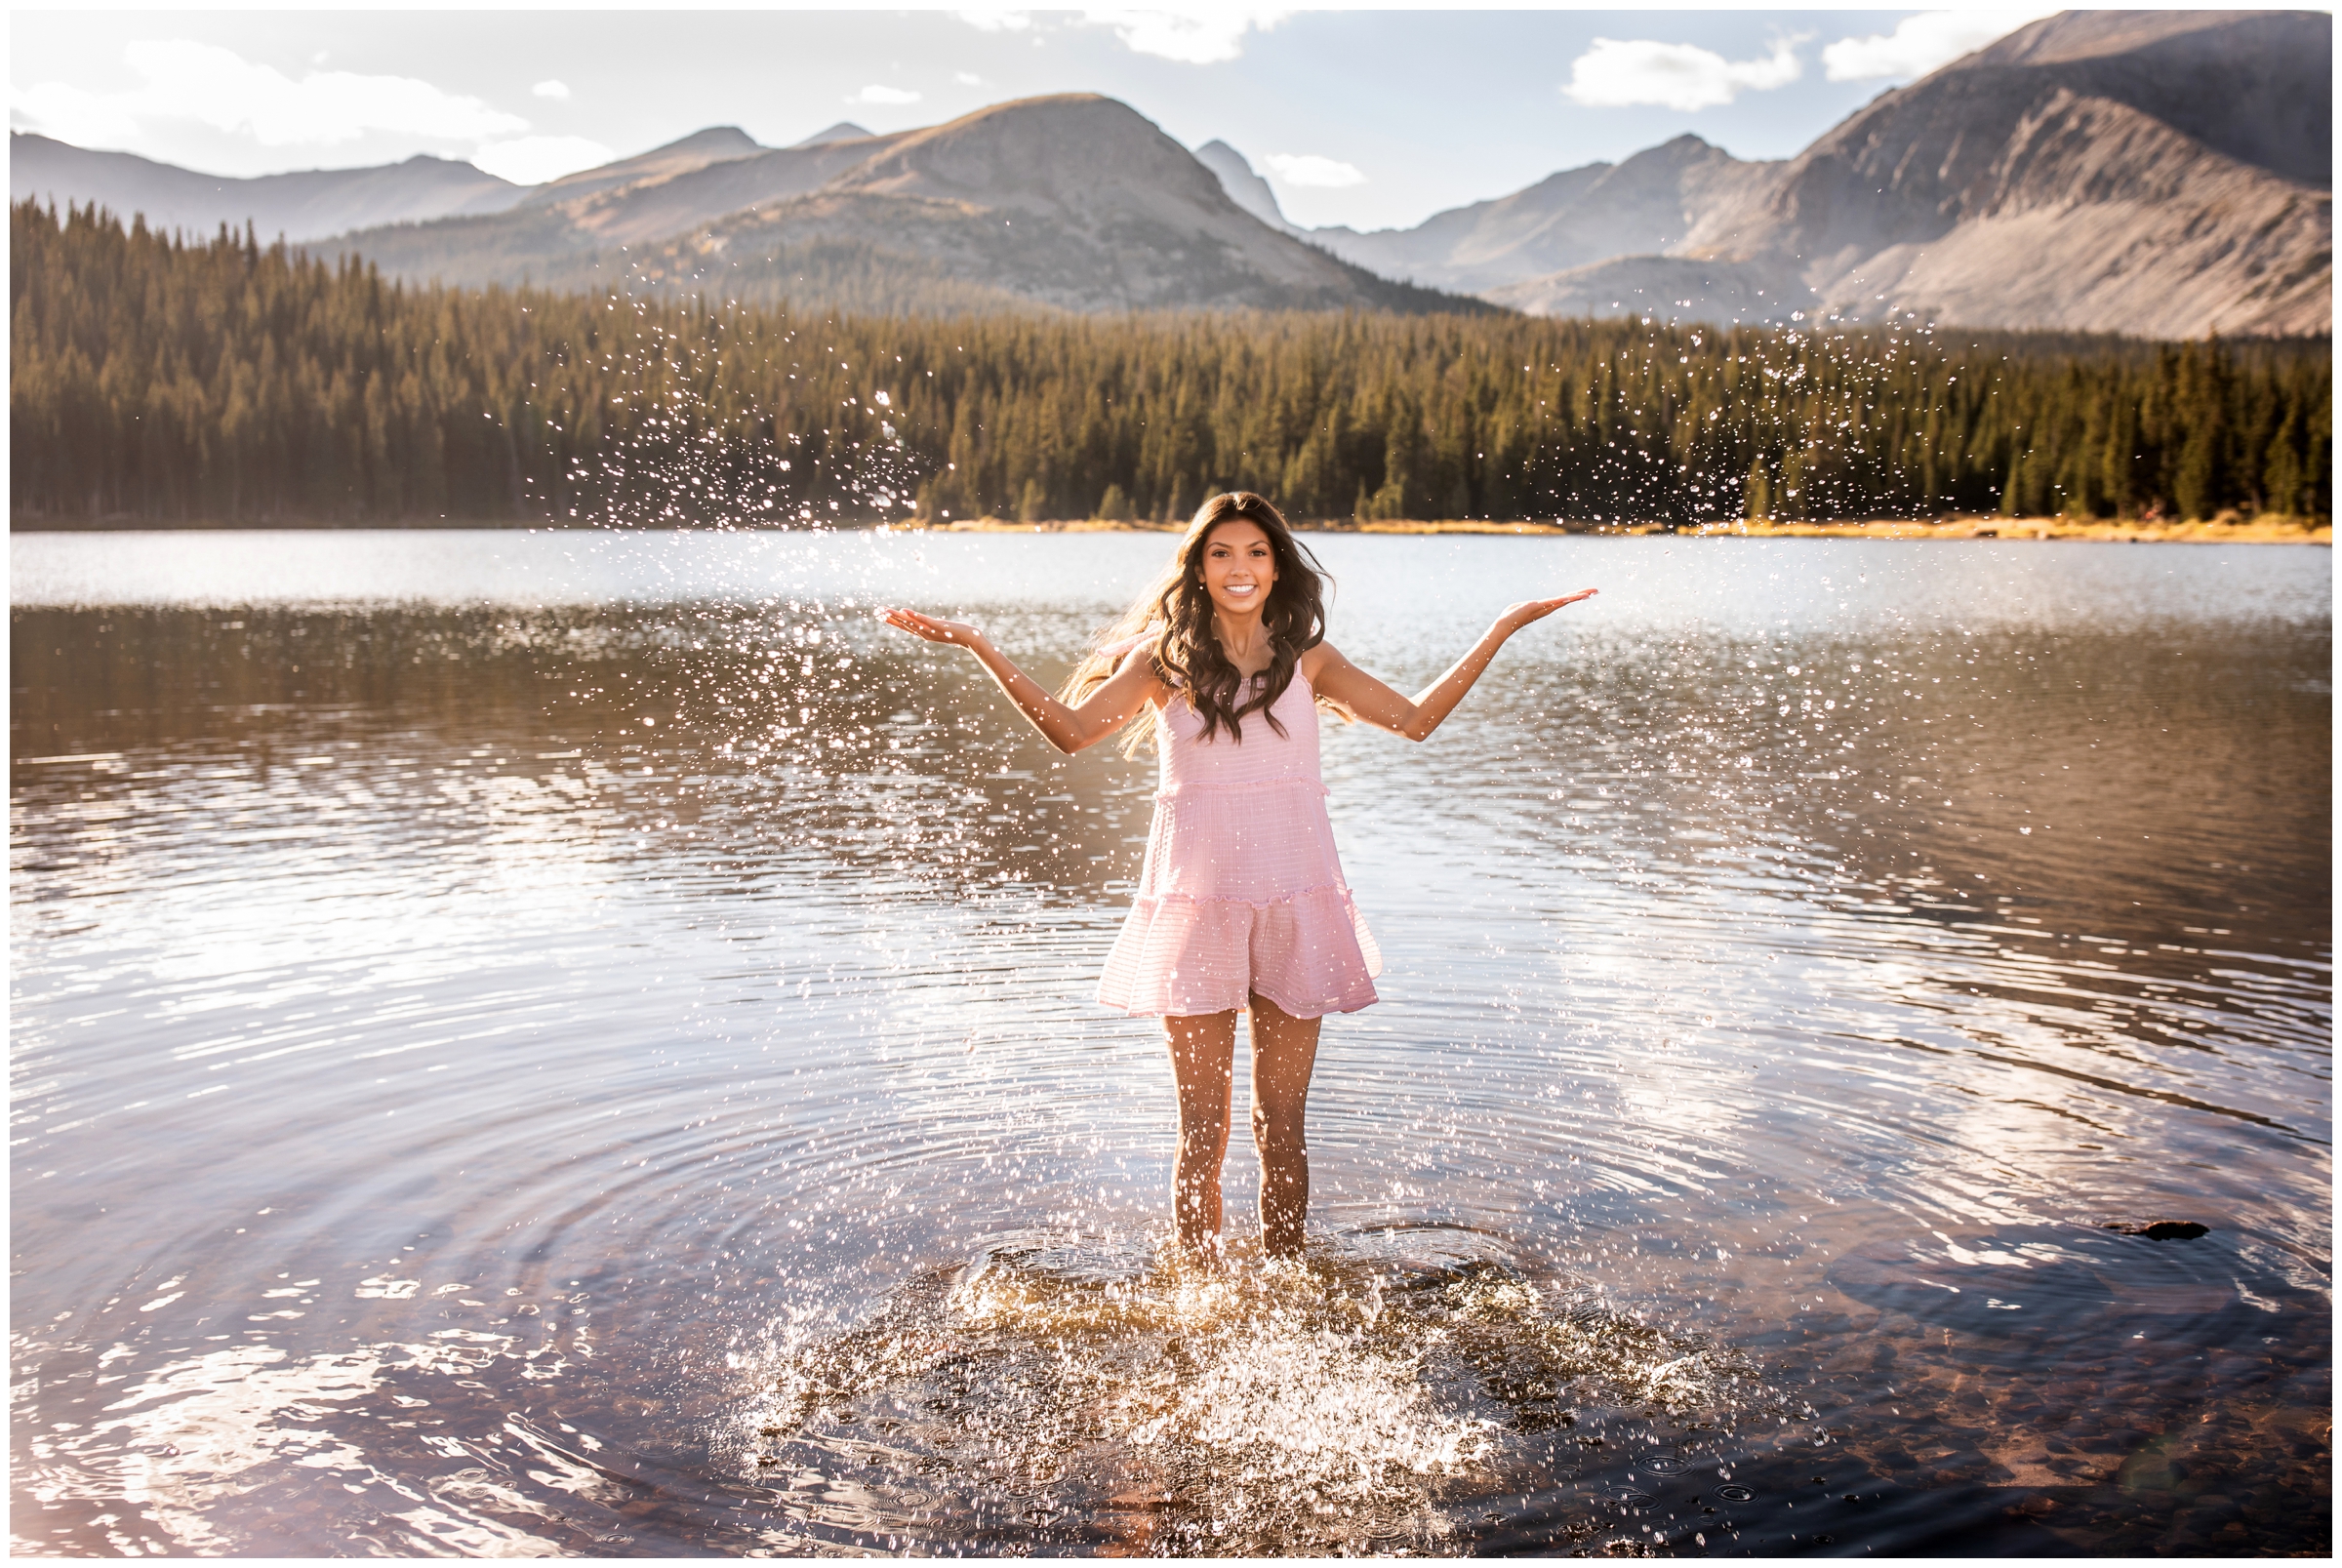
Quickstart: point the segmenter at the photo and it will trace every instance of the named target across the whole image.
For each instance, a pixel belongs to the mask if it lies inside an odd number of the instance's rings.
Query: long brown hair
[[[1240,744],[1242,717],[1259,710],[1279,737],[1285,730],[1270,709],[1290,686],[1301,655],[1323,640],[1326,573],[1267,498],[1247,491],[1211,496],[1195,512],[1169,566],[1113,623],[1102,630],[1059,696],[1076,704],[1114,673],[1133,639],[1149,638],[1155,678],[1183,694],[1203,720],[1202,740],[1211,741],[1223,727]],[[1276,575],[1263,612],[1263,624],[1272,639],[1272,662],[1250,696],[1242,696],[1246,681],[1224,652],[1216,632],[1214,609],[1203,583],[1204,551],[1214,528],[1232,520],[1250,521],[1268,537]],[[1151,730],[1134,724],[1125,750],[1136,750]]]

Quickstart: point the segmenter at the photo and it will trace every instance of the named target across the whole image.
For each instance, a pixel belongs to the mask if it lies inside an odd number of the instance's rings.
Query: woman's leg
[[[1310,1190],[1305,1130],[1307,1098],[1319,1034],[1320,1019],[1295,1019],[1257,993],[1250,998],[1252,1049],[1252,1125],[1261,1166],[1259,1212],[1265,1252],[1275,1257],[1300,1256]]]
[[[1184,1251],[1202,1251],[1215,1247],[1222,1223],[1221,1170],[1229,1140],[1235,1013],[1232,1011],[1206,1015],[1164,1018],[1178,1099],[1178,1137],[1174,1168],[1175,1222],[1178,1240]]]

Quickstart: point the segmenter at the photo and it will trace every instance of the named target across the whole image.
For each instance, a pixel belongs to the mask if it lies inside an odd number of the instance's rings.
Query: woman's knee
[[[1302,1148],[1306,1146],[1306,1097],[1296,1097],[1289,1101],[1256,1097],[1250,1119],[1255,1144],[1264,1148]]]
[[[1230,1130],[1226,1118],[1215,1120],[1182,1120],[1178,1132],[1179,1140],[1184,1147],[1200,1152],[1212,1152],[1224,1150],[1228,1142]]]
[[[1214,1107],[1182,1106],[1178,1124],[1178,1137],[1182,1147],[1191,1152],[1214,1155],[1224,1152],[1230,1137],[1229,1107],[1224,1103]]]

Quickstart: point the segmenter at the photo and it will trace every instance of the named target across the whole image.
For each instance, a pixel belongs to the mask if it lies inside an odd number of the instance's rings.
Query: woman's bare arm
[[[1148,651],[1141,647],[1125,655],[1115,673],[1075,705],[1058,700],[998,651],[978,627],[903,609],[881,609],[876,617],[889,624],[929,641],[962,646],[970,650],[992,675],[1006,695],[1057,749],[1069,754],[1080,751],[1117,729],[1159,691]]]
[[[1427,738],[1462,701],[1514,632],[1597,591],[1590,589],[1555,599],[1524,602],[1508,608],[1466,655],[1433,683],[1410,700],[1349,662],[1331,645],[1321,644],[1305,656],[1304,671],[1314,691],[1364,722],[1418,742]]]

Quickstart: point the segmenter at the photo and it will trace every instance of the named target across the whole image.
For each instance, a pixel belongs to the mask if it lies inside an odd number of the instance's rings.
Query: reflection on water
[[[1047,679],[1156,559],[1160,539],[440,536],[14,540],[12,801],[16,1538],[20,1550],[178,1552],[2325,1550],[2329,1441],[2329,561],[2311,550],[1797,542],[1327,539],[1337,642],[1399,683],[1433,675],[1514,586],[1602,586],[1594,613],[1524,636],[1433,745],[1337,730],[1326,753],[1345,863],[1391,958],[1382,1006],[1329,1027],[1312,1106],[1315,1241],[1303,1265],[1189,1276],[1157,1264],[1169,1153],[1169,1077],[1149,1028],[1088,1003],[1148,824],[1149,765],[1049,754],[964,667],[867,622],[878,597],[972,611]],[[2169,1218],[2209,1228],[2170,1240],[2105,1228]]]

